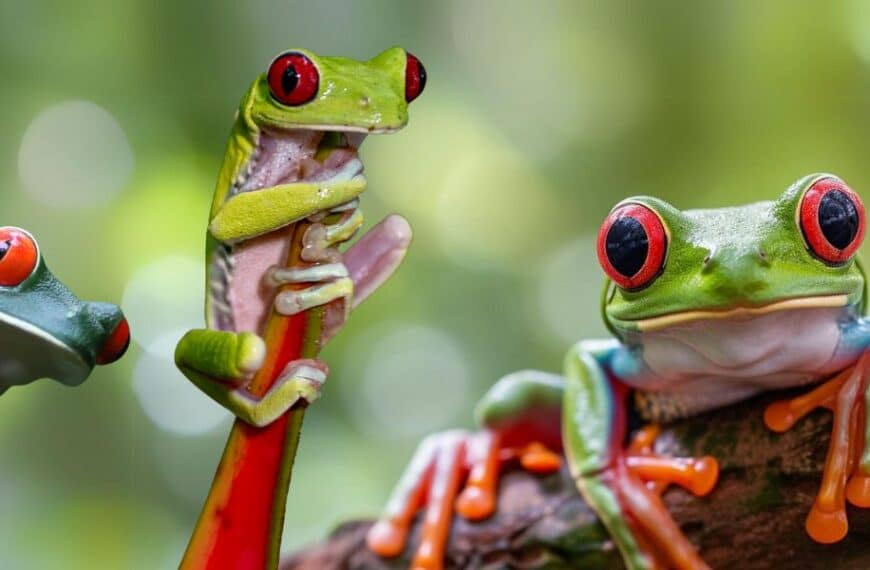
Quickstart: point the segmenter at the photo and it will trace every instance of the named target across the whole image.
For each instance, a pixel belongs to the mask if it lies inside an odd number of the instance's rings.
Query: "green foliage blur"
[[[21,225],[36,234],[50,268],[83,298],[119,302],[128,314],[136,342],[122,362],[98,370],[81,388],[68,389],[48,380],[12,390],[0,398],[0,568],[171,568],[177,565],[220,455],[231,419],[184,381],[171,365],[172,345],[185,328],[201,326],[204,228],[216,174],[236,104],[254,77],[283,49],[302,45],[319,53],[365,59],[394,44],[420,57],[430,74],[426,92],[412,104],[410,125],[400,134],[368,138],[362,150],[370,185],[363,202],[369,225],[395,210],[409,218],[417,234],[400,272],[360,310],[323,355],[333,369],[323,398],[307,415],[287,508],[285,551],[317,539],[343,518],[376,515],[422,434],[451,427],[472,427],[473,402],[501,375],[525,366],[558,371],[566,347],[579,338],[605,334],[598,313],[601,272],[594,258],[593,235],[612,204],[631,194],[654,194],[682,208],[733,205],[777,196],[790,182],[814,170],[838,173],[870,201],[870,142],[870,2],[679,2],[474,1],[301,1],[38,0],[0,3],[0,165],[2,224]]]

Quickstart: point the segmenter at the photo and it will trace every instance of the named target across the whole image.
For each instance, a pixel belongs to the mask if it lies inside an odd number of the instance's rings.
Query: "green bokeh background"
[[[430,72],[426,93],[412,105],[410,125],[398,135],[368,138],[362,152],[371,185],[363,204],[370,224],[394,210],[408,216],[417,234],[401,271],[355,315],[347,328],[323,353],[333,370],[323,398],[308,414],[288,504],[284,550],[315,540],[344,518],[376,514],[421,434],[450,427],[470,427],[473,403],[499,375],[524,367],[558,370],[562,353],[574,339],[602,334],[597,305],[601,273],[594,258],[592,236],[611,205],[628,194],[655,194],[683,208],[731,205],[777,196],[792,180],[812,171],[834,171],[869,198],[870,2],[720,2],[441,1],[196,2],[92,0],[0,3],[0,137],[1,223],[25,226],[36,235],[52,270],[82,297],[123,303],[138,341],[125,359],[72,391],[48,380],[8,392],[0,402],[0,568],[170,568],[177,564],[219,458],[230,421],[172,371],[168,358],[174,337],[200,318],[203,237],[206,214],[233,111],[250,82],[281,49],[297,46],[364,59],[397,44],[417,54]],[[95,199],[86,180],[108,176],[107,193]],[[131,158],[129,169],[117,164],[117,156]]]

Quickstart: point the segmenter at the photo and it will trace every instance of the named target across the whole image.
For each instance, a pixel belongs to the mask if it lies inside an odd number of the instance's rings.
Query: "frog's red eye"
[[[638,204],[627,204],[614,209],[605,220],[598,233],[597,250],[599,261],[606,274],[621,288],[629,290],[636,290],[648,285],[656,278],[663,268],[667,244],[667,237],[663,224],[657,215],[648,207]]]
[[[34,271],[39,257],[37,244],[28,232],[14,227],[1,227],[0,232],[0,286],[11,287],[19,285]]]
[[[405,90],[405,98],[408,103],[417,98],[423,91],[425,87],[427,78],[426,71],[421,62],[413,55],[407,52],[406,57]]]
[[[126,351],[130,343],[130,332],[129,325],[126,318],[122,317],[113,330],[104,342],[96,358],[96,363],[102,365],[111,363],[119,359]]]
[[[290,106],[297,106],[305,104],[316,96],[319,85],[319,73],[314,63],[306,55],[295,52],[289,52],[278,56],[271,64],[267,74],[267,79],[272,96],[280,103]]]
[[[828,264],[837,265],[847,262],[855,253],[862,243],[865,232],[865,211],[860,197],[843,182],[835,178],[824,178],[814,183],[803,195],[799,208],[799,224],[809,250],[817,257]]]

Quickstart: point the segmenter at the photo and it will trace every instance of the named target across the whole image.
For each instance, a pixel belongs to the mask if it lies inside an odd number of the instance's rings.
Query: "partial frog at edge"
[[[24,385],[43,378],[50,378],[68,386],[77,386],[86,380],[95,366],[115,362],[125,353],[130,341],[129,326],[120,308],[110,303],[81,301],[48,269],[37,241],[29,232],[18,227],[0,226],[0,395],[13,386]]]

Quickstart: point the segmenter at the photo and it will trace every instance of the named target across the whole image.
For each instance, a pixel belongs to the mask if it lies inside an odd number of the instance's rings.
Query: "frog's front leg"
[[[718,466],[714,458],[665,458],[657,455],[651,450],[658,428],[646,428],[638,432],[628,447],[624,447],[628,388],[612,372],[612,363],[618,358],[627,369],[626,362],[635,359],[629,350],[612,342],[607,345],[582,343],[567,356],[563,416],[563,442],[571,471],[579,490],[607,528],[629,568],[707,568],[671,517],[659,496],[668,483],[677,483],[700,497],[711,491],[718,476]]]
[[[324,364],[316,360],[298,360],[290,362],[278,379],[265,395],[259,398],[250,393],[244,385],[262,365],[266,351],[265,343],[258,335],[248,332],[239,333],[206,329],[188,331],[177,345],[175,355],[176,364],[189,380],[218,403],[249,424],[260,427],[270,424],[301,399],[311,403],[319,397],[321,387],[327,376],[327,370]]]

